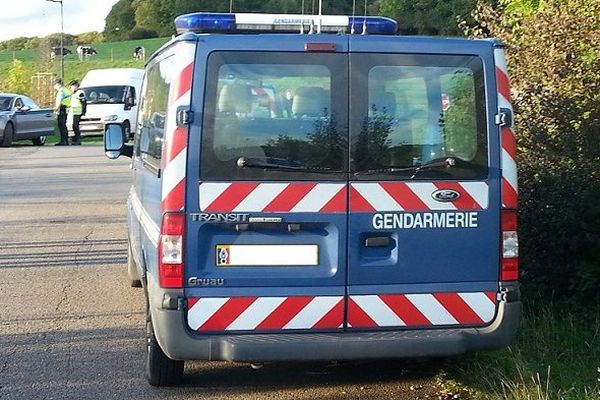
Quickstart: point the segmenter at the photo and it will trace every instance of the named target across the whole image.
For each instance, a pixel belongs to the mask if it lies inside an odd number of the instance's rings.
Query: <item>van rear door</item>
[[[227,36],[216,36],[198,46],[197,62],[193,93],[193,111],[201,117],[191,125],[188,158],[187,208],[189,212],[185,266],[188,328],[197,333],[234,332],[272,332],[306,330],[341,330],[344,322],[347,246],[347,131],[348,107],[347,38],[333,35],[327,38],[333,51],[314,53],[305,51],[307,42],[317,40],[311,35],[265,35],[258,38],[254,35]]]
[[[422,328],[445,326],[481,326],[490,323],[495,315],[499,268],[500,175],[498,127],[494,125],[495,102],[494,67],[491,44],[437,39],[350,36],[350,163],[348,265],[348,295],[347,321],[349,329]]]

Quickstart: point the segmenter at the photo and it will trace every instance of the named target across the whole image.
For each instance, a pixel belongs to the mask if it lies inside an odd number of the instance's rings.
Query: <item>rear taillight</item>
[[[184,266],[184,260],[183,260],[184,246],[185,215],[181,213],[165,213],[162,220],[161,231],[159,246],[159,285],[163,288],[183,288]]]
[[[517,230],[517,214],[516,210],[502,210],[501,217],[501,226],[502,252],[500,281],[514,281],[519,279],[518,258],[519,248]]]

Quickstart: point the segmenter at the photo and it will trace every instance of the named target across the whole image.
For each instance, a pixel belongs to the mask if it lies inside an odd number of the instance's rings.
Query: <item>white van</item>
[[[143,69],[123,68],[90,70],[85,76],[80,85],[86,96],[87,102],[86,114],[81,118],[80,127],[82,135],[103,135],[105,123],[117,123],[121,125],[126,139],[131,137],[131,128],[136,126],[138,107],[138,96],[140,92],[144,73]],[[71,130],[72,124],[67,124]]]

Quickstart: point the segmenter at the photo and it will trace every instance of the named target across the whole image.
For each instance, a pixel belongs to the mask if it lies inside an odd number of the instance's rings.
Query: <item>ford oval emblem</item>
[[[440,202],[452,202],[457,200],[461,197],[460,193],[454,190],[448,189],[441,189],[432,193],[432,198]]]

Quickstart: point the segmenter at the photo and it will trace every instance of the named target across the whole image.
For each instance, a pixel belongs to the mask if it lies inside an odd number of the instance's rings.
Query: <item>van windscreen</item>
[[[126,99],[127,91],[128,86],[96,86],[92,87],[85,87],[80,89],[85,93],[86,99],[88,104],[124,104]]]

